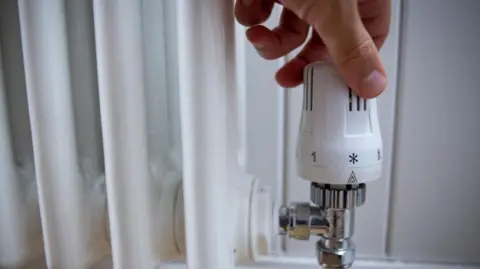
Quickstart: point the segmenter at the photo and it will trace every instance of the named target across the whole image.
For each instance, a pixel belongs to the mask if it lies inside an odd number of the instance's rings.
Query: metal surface
[[[363,205],[365,201],[366,189],[365,184],[351,185],[334,185],[311,183],[311,199],[315,206],[308,203],[293,203],[288,207],[284,206],[279,209],[279,217],[278,221],[282,234],[298,240],[308,240],[312,234],[320,237],[316,244],[316,252],[318,264],[325,268],[347,268],[351,267],[355,259],[355,245],[351,238],[354,233],[354,225],[355,207]]]
[[[315,204],[321,207],[328,208],[352,208],[360,206],[364,204],[366,199],[366,184],[350,185],[324,185],[316,183],[311,183],[311,201]]]
[[[316,246],[316,252],[318,261],[321,266],[325,268],[348,268],[353,264],[355,257],[355,246],[353,242],[350,238],[353,236],[354,230],[354,209],[343,209],[330,208],[325,209],[327,222],[330,224],[326,234],[322,236],[320,240],[317,241]]]
[[[320,265],[324,268],[349,268],[352,266],[355,259],[355,247],[354,243],[350,239],[338,240],[323,238],[318,240],[316,244],[317,252],[317,260]]]
[[[320,235],[327,234],[328,232],[329,225],[323,211],[319,208],[306,203],[297,203],[299,204],[294,204],[289,207],[284,207],[280,208],[279,217],[279,225],[283,232],[280,233],[299,240],[308,240],[311,235]]]

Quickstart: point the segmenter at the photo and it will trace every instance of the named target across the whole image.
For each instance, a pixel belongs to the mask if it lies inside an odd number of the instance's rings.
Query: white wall
[[[480,211],[475,208],[480,202],[480,197],[477,190],[480,186],[480,173],[477,169],[479,163],[480,149],[479,135],[480,123],[476,106],[480,91],[475,83],[480,74],[479,59],[480,38],[479,21],[480,1],[472,0],[393,0],[393,14],[390,36],[380,53],[389,77],[388,89],[379,98],[380,123],[385,147],[385,169],[382,179],[369,185],[366,205],[358,210],[355,236],[360,256],[381,259],[396,259],[408,261],[460,263],[480,263]],[[250,171],[268,181],[285,201],[305,201],[309,199],[308,183],[301,180],[296,176],[294,150],[301,108],[302,90],[298,88],[285,90],[278,87],[273,80],[273,73],[284,60],[266,61],[261,59],[247,43],[247,85],[249,100],[247,112],[250,117],[248,135],[248,162]],[[310,256],[314,254],[313,240],[309,242],[299,242],[289,239],[285,246],[287,252],[292,255]],[[286,115],[281,112],[284,101],[286,108]],[[275,18],[268,23],[274,25]],[[286,165],[282,170],[282,159]]]
[[[480,75],[479,59],[480,61],[480,26],[480,2],[473,0],[451,1],[414,1],[410,0],[405,2],[402,23],[401,56],[398,91],[398,107],[395,133],[396,137],[391,196],[390,227],[388,250],[392,256],[398,258],[424,261],[480,263],[480,211],[475,208],[480,202],[480,197],[477,190],[480,186],[480,176],[478,169],[480,150],[480,119],[478,118],[477,101],[480,97],[480,93],[476,81]]]

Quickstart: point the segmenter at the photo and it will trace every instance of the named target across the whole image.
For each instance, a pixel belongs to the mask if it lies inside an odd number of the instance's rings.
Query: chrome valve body
[[[346,185],[336,185],[311,183],[311,203],[294,203],[287,207],[281,207],[279,214],[279,225],[281,229],[281,233],[298,240],[309,240],[310,236],[318,236],[319,239],[316,244],[316,251],[319,264],[324,268],[347,268],[351,267],[355,259],[355,246],[351,238],[354,232],[354,220],[355,208],[364,204],[366,195],[366,188],[365,184]]]

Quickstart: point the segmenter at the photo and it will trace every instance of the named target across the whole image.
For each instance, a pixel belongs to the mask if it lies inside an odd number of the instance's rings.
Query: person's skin
[[[235,7],[235,15],[238,22],[247,27],[246,36],[263,58],[271,60],[284,56],[305,43],[310,26],[314,30],[311,37],[296,57],[291,60],[278,70],[275,76],[277,83],[284,87],[289,88],[300,85],[303,81],[303,69],[307,64],[317,61],[331,60],[347,84],[363,98],[374,98],[384,91],[387,83],[386,74],[378,53],[388,35],[391,17],[391,0],[236,0]],[[284,6],[278,27],[272,30],[260,25],[270,17],[274,4],[280,4]]]

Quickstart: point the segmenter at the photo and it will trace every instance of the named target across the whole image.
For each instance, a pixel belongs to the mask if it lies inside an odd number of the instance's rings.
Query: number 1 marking
[[[316,162],[316,152],[314,152],[310,155],[313,157],[313,162]]]

